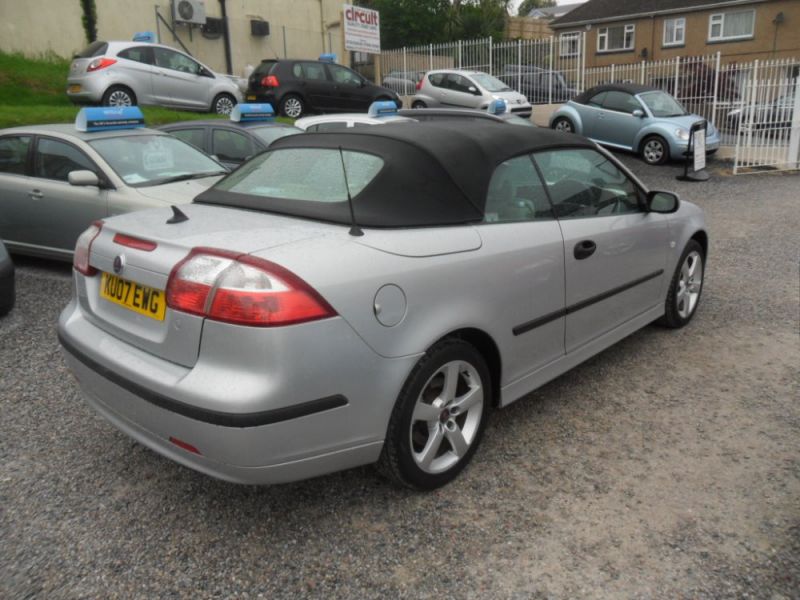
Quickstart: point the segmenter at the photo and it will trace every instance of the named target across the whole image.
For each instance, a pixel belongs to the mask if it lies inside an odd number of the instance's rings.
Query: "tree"
[[[450,4],[448,0],[363,0],[360,5],[380,11],[381,33],[381,46],[388,49],[447,41],[447,21]]]
[[[527,16],[533,9],[551,7],[556,6],[556,0],[523,0],[518,9],[517,16]]]

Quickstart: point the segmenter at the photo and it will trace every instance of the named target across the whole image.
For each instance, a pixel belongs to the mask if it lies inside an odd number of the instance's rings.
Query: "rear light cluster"
[[[264,87],[272,87],[276,88],[280,86],[278,78],[274,75],[269,75],[261,78],[261,85]]]
[[[420,79],[415,85],[417,91],[421,90],[423,82],[423,79]]]
[[[89,64],[86,70],[87,72],[91,72],[106,68],[113,65],[117,62],[116,59],[109,58],[105,57],[101,57],[94,60]]]
[[[97,271],[95,268],[90,266],[89,261],[92,243],[100,233],[103,225],[103,221],[94,221],[91,226],[80,235],[76,243],[73,259],[73,265],[76,270],[87,276],[93,276]]]
[[[332,307],[312,288],[304,281],[286,269],[268,261],[247,255],[208,248],[195,248],[189,255],[174,267],[169,277],[166,293],[167,305],[173,309],[219,321],[242,325],[266,327],[294,324],[332,317],[336,314]]]

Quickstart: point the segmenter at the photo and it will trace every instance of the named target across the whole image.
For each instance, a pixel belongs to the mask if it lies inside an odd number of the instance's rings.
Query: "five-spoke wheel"
[[[673,328],[678,328],[684,326],[690,321],[697,309],[699,303],[703,285],[704,265],[705,256],[703,248],[695,239],[689,241],[685,248],[670,284],[665,306],[665,315],[658,321],[663,325]]]

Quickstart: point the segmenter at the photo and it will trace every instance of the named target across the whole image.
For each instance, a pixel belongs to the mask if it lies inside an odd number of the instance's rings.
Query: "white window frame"
[[[631,51],[635,49],[635,24],[630,24],[606,26],[608,27],[597,28],[597,53],[609,53]],[[629,32],[631,35],[631,42],[630,46],[625,46],[621,48],[608,48],[608,30],[613,27],[623,27],[623,44]],[[605,47],[601,47],[601,39],[603,43]]]
[[[713,42],[739,40],[748,40],[754,38],[755,28],[756,13],[755,9],[747,9],[745,10],[729,11],[716,13],[709,15],[708,35],[707,42]],[[740,14],[743,13],[752,13],[751,29],[751,33],[735,36],[724,36],[724,24],[726,15],[733,14]],[[716,24],[720,24],[720,35],[716,37],[712,36],[712,27]]]
[[[685,45],[686,23],[685,17],[677,17],[679,18],[665,19],[663,30],[662,47],[681,46]],[[672,41],[668,41],[667,36],[667,26],[670,21],[674,23],[673,31],[674,35],[674,39]],[[680,32],[680,39],[678,39],[678,32]]]
[[[581,32],[569,32],[560,34],[559,39],[559,57],[574,57],[580,55],[580,42]],[[573,42],[576,42],[574,51],[570,51]],[[565,43],[567,51],[565,53]]]

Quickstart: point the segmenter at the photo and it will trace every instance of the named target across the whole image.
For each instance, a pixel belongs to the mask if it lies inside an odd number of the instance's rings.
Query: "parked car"
[[[548,70],[530,65],[505,65],[503,75],[499,78],[512,88],[525,95],[530,103],[561,103],[571,99],[577,95],[577,90],[569,86],[562,72]]]
[[[414,122],[413,118],[398,115],[398,108],[392,101],[374,102],[365,113],[342,113],[304,117],[295,121],[295,126],[305,132],[338,131],[369,126],[403,122]]]
[[[15,271],[13,263],[1,238],[0,240],[0,316],[4,316],[11,311],[15,303]]]
[[[725,124],[728,130],[734,133],[739,130],[742,120],[745,129],[749,129],[752,123],[752,130],[773,129],[786,129],[791,128],[795,102],[794,94],[789,92],[771,101],[760,103],[752,107],[742,106],[726,113]]]
[[[375,85],[356,72],[344,66],[323,61],[277,59],[262,61],[249,77],[246,98],[247,102],[271,103],[284,117],[299,118],[311,112],[364,112],[375,101],[394,101],[398,107],[403,104],[396,92],[388,88]]]
[[[73,103],[101,104],[107,106],[155,105],[179,109],[228,114],[242,98],[241,91],[235,80],[229,76],[216,73],[192,57],[173,48],[160,44],[119,41],[95,41],[73,57],[67,81],[67,95]]]
[[[529,118],[533,110],[526,98],[495,77],[483,72],[463,70],[435,70],[427,73],[423,78],[420,86],[412,101],[412,108],[469,108],[486,110],[494,99],[504,99],[508,104],[510,113]]]
[[[634,84],[606,84],[591,88],[555,111],[550,117],[550,126],[554,129],[569,133],[577,133],[607,146],[631,151],[641,155],[648,164],[662,164],[671,158],[677,160],[685,157],[688,148],[690,127],[698,121],[703,120],[702,116],[688,113],[677,100],[659,88]],[[709,120],[706,141],[706,153],[711,154],[717,151],[720,142],[719,133]]]
[[[303,130],[291,125],[274,121],[274,110],[269,106],[270,117],[265,114],[261,117],[241,119],[242,115],[239,109],[254,105],[239,104],[231,114],[231,119],[227,121],[216,119],[204,121],[186,121],[169,124],[158,128],[184,141],[191,144],[217,160],[230,169],[234,169],[256,154],[265,150],[272,142],[281,137],[302,133]]]
[[[650,191],[610,154],[586,139],[550,131],[455,120],[436,124],[399,123],[338,133],[310,133],[282,138],[183,208],[188,220],[174,224],[167,209],[142,211],[97,222],[80,237],[75,254],[74,297],[59,318],[58,333],[68,362],[88,403],[124,432],[172,460],[212,476],[239,483],[276,483],[302,479],[377,461],[396,483],[427,490],[452,481],[474,455],[493,407],[507,405],[656,319],[673,328],[688,324],[697,310],[708,241],[702,210],[669,192]]]
[[[419,71],[391,71],[385,76],[382,82],[383,87],[387,88],[401,95],[410,95],[415,93],[417,83],[421,80],[426,71]]]
[[[79,127],[92,131],[80,131],[76,125],[62,124],[28,126],[0,130],[0,236],[12,252],[71,260],[77,236],[92,222],[109,216],[144,208],[186,203],[217,180],[228,170],[194,147],[161,131],[143,128],[142,112],[136,107],[122,108],[83,108],[77,119]]]

